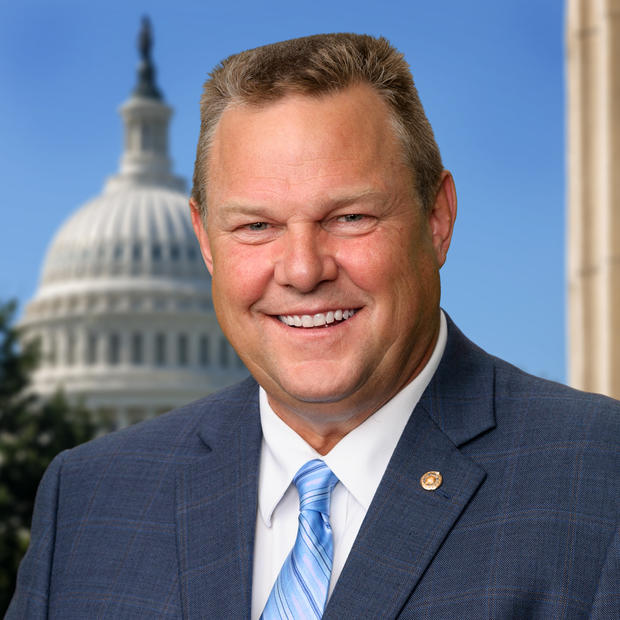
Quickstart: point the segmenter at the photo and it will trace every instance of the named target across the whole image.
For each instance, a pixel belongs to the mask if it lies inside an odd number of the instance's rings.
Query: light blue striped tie
[[[287,557],[277,578],[261,617],[262,620],[313,620],[321,618],[326,604],[332,567],[333,553],[333,544],[331,528],[329,522],[329,509],[331,492],[338,480],[323,461],[317,459],[308,462],[300,468],[294,478],[300,497],[299,527],[296,540],[293,548]]]

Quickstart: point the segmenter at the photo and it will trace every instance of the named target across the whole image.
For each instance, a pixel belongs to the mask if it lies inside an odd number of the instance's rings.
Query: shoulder
[[[565,518],[580,519],[580,528],[594,527],[590,521],[595,518],[602,540],[608,542],[620,507],[620,402],[605,396],[583,392],[551,381],[532,376],[499,359],[494,358],[494,409],[496,426],[493,431],[471,446],[472,453],[497,484],[497,492],[506,498],[507,504],[534,511],[544,508],[557,519]],[[509,493],[504,485],[509,485]]]
[[[131,557],[127,571],[147,574],[153,581],[149,589],[136,586],[145,600],[160,604],[159,593],[165,591],[172,577],[165,567],[176,567],[177,553],[176,530],[180,473],[201,466],[218,446],[227,447],[216,440],[237,431],[235,426],[258,416],[253,404],[257,399],[256,383],[248,381],[148,421],[102,437],[62,453],[49,466],[39,487],[33,519],[31,544],[22,564],[12,617],[57,616],[45,607],[49,595],[51,605],[64,610],[81,608],[73,617],[89,616],[80,605],[96,599],[119,602],[118,580],[123,564],[112,560]],[[219,465],[219,460],[215,459],[215,465],[201,469],[201,475],[211,483],[210,472]],[[109,559],[99,563],[96,576],[92,574],[93,557]],[[204,438],[215,438],[211,448]],[[74,595],[78,591],[83,594],[83,599]],[[154,565],[161,572],[151,572]],[[211,484],[210,489],[223,487]]]
[[[489,354],[468,340],[453,324],[449,323],[449,338],[431,397],[426,402],[435,419],[461,447],[462,451],[484,468],[488,476],[486,488],[493,489],[491,496],[505,497],[506,505],[538,511],[543,505],[556,514],[586,513],[605,520],[606,527],[616,521],[620,504],[620,402],[602,395],[583,392],[564,385],[533,376],[505,361]]]
[[[91,519],[116,519],[141,521],[145,506],[154,520],[163,523],[174,523],[174,503],[169,500],[175,497],[178,473],[204,462],[204,457],[220,446],[227,446],[223,438],[235,432],[230,426],[236,411],[238,424],[248,420],[250,416],[259,417],[250,406],[242,406],[257,399],[257,390],[253,381],[247,380],[242,383],[194,402],[153,419],[104,436],[61,453],[52,463],[43,478],[38,494],[42,498],[49,498],[46,502],[37,500],[40,506],[36,512],[44,515],[43,521],[50,520],[50,513],[60,523],[67,524],[67,534],[80,522]],[[239,420],[239,411],[244,411],[245,419]],[[214,438],[209,446],[208,438]]]
[[[601,442],[620,443],[620,401],[598,394],[583,392],[558,383],[533,376],[498,358],[494,358],[495,378],[494,391],[496,411],[499,420],[504,420],[504,411],[512,418],[527,420],[541,435],[552,434],[559,438],[580,437],[600,440]]]
[[[616,443],[620,442],[620,401],[601,395],[583,392],[558,383],[534,376],[495,356],[491,355],[466,338],[448,317],[448,341],[438,374],[437,388],[452,399],[475,401],[477,409],[490,406],[499,428],[519,428],[524,425],[541,438],[548,436],[567,437],[586,436]]]
[[[197,433],[203,427],[215,434],[226,431],[236,417],[230,413],[243,408],[245,404],[257,400],[257,385],[251,377],[242,382],[212,394],[154,418],[108,434],[76,447],[63,453],[61,460],[65,462],[76,462],[93,459],[130,457],[137,458],[141,455],[154,459],[170,459],[172,454],[181,459],[185,457],[190,458],[196,452],[203,454],[204,447]]]

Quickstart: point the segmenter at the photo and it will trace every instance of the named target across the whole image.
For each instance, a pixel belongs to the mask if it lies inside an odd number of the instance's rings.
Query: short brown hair
[[[383,37],[345,33],[315,35],[276,43],[241,52],[225,59],[214,69],[205,83],[201,103],[201,127],[194,170],[192,196],[199,208],[204,220],[206,215],[206,193],[207,157],[219,119],[226,108],[234,104],[264,105],[282,98],[288,94],[315,96],[334,93],[360,83],[366,83],[372,86],[393,111],[392,121],[397,135],[403,145],[405,158],[414,175],[414,184],[423,208],[428,211],[432,207],[443,167],[439,150],[413,81],[408,65],[403,56]]]

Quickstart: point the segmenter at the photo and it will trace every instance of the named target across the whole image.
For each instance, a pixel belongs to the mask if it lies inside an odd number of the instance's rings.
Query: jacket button
[[[432,491],[437,489],[442,483],[442,474],[438,471],[429,471],[421,476],[420,481],[422,488],[428,491]]]

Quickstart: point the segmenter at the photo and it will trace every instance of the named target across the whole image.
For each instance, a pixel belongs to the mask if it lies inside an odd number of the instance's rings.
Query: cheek
[[[411,241],[415,231],[409,235],[400,230],[398,234],[387,234],[359,240],[349,246],[348,251],[341,254],[340,263],[353,283],[368,294],[374,303],[377,316],[388,322],[386,329],[399,331],[406,330],[407,326],[427,319],[427,315],[438,304],[439,288],[438,270],[432,244],[422,235],[417,235],[416,241]]]
[[[406,260],[403,260],[403,256],[407,256],[409,249],[403,250],[402,244],[399,238],[380,237],[375,235],[359,239],[352,240],[338,250],[337,262],[346,272],[348,276],[354,284],[363,290],[371,293],[389,289],[395,286],[396,281],[401,282],[408,270]]]
[[[219,306],[221,311],[227,312],[234,305],[236,309],[249,307],[262,296],[270,278],[269,261],[259,246],[245,246],[234,243],[222,243],[217,245],[214,254],[214,270],[212,275],[215,303]]]

